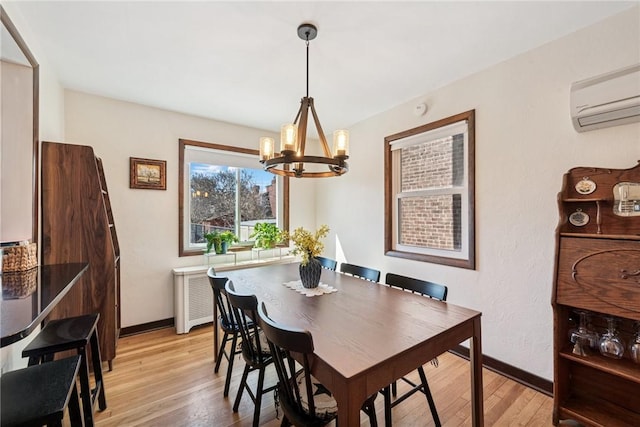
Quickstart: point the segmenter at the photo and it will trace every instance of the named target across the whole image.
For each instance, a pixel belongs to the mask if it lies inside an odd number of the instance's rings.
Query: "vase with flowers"
[[[323,252],[324,245],[320,240],[328,235],[329,229],[328,225],[323,225],[313,233],[301,227],[296,228],[292,233],[285,236],[293,243],[294,249],[290,252],[294,255],[300,255],[301,259],[299,269],[300,277],[302,284],[305,288],[314,288],[318,286],[321,274],[321,263],[315,258]]]

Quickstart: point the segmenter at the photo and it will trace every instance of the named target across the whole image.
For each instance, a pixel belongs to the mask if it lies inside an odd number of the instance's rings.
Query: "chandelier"
[[[306,42],[306,96],[301,99],[301,103],[293,123],[286,124],[281,127],[280,142],[280,153],[275,153],[275,141],[271,137],[260,137],[260,160],[265,170],[277,175],[301,178],[316,178],[338,176],[345,174],[349,169],[347,164],[349,145],[349,132],[345,130],[336,130],[333,134],[333,150],[330,150],[315,109],[313,97],[309,97],[309,41],[315,39],[317,35],[317,29],[313,24],[303,23],[297,29],[298,36]],[[324,156],[305,155],[309,109],[313,118]]]

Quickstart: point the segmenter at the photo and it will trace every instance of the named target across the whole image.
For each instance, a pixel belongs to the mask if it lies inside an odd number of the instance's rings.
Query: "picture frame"
[[[141,158],[130,157],[130,188],[135,189],[143,189],[166,190],[166,161]]]

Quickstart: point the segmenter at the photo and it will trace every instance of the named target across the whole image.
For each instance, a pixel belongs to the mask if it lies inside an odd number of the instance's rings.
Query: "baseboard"
[[[120,335],[121,337],[138,334],[164,328],[172,327],[176,326],[175,325],[173,316],[172,318],[165,319],[147,323],[126,327],[121,329]]]
[[[483,355],[483,366],[493,371],[544,394],[549,396],[553,396],[553,382],[532,374],[528,372],[485,355]],[[455,354],[466,359],[469,359],[469,349],[459,345],[450,351]]]

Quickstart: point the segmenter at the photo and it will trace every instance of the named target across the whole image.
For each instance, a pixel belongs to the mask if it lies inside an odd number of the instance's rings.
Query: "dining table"
[[[239,293],[256,295],[259,303],[264,302],[270,317],[276,322],[285,326],[307,329],[312,335],[314,346],[311,370],[313,375],[330,391],[337,402],[340,426],[360,426],[360,409],[367,398],[394,381],[399,379],[441,354],[469,339],[471,415],[472,426],[484,426],[483,403],[481,334],[481,312],[436,300],[395,288],[329,270],[323,269],[320,281],[320,288],[334,291],[320,295],[308,296],[293,288],[299,280],[299,263],[290,263],[223,272]]]

